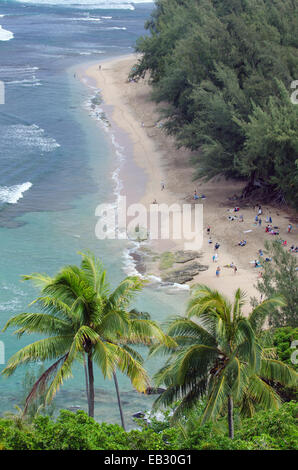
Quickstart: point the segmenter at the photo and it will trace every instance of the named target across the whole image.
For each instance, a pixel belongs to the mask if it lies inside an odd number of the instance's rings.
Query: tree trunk
[[[234,430],[233,411],[233,398],[230,396],[228,396],[228,418],[229,432],[229,436],[232,440],[234,437]]]
[[[113,376],[116,390],[117,397],[119,409],[121,421],[122,426],[124,430],[126,430],[125,427],[124,417],[123,413],[122,406],[121,402],[119,389],[118,382],[116,374],[116,372],[113,372]]]
[[[89,398],[88,409],[88,413],[90,417],[94,417],[94,380],[93,369],[92,354],[88,353],[88,366],[89,386]]]
[[[88,374],[86,360],[85,353],[83,354],[84,368],[85,375],[86,389],[86,394],[87,398],[88,408],[89,409],[90,398],[89,395],[89,387]]]

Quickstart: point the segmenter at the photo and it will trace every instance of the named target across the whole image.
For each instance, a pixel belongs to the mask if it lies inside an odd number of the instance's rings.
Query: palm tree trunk
[[[88,374],[86,360],[85,353],[83,354],[84,368],[85,375],[86,389],[86,394],[87,398],[88,408],[89,410],[89,404],[90,400],[89,393],[89,389]]]
[[[89,386],[89,398],[88,409],[88,413],[90,417],[94,417],[94,380],[93,367],[92,356],[89,352],[88,357],[88,366]]]
[[[233,398],[230,396],[228,396],[228,418],[229,432],[229,436],[232,440],[234,437],[234,430],[233,411]]]
[[[122,406],[121,402],[119,389],[118,382],[116,374],[116,372],[113,372],[113,376],[116,390],[117,397],[120,414],[121,422],[123,429],[126,430],[125,427],[124,417],[123,413]]]

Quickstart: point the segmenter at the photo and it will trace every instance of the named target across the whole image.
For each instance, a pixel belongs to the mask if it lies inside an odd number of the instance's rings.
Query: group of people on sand
[[[218,261],[218,251],[220,247],[220,245],[217,241],[214,246],[214,253],[212,257],[212,262],[215,263]],[[212,240],[210,236],[211,232],[211,227],[208,225],[206,229],[207,235],[209,235],[209,239],[207,243],[212,244]],[[233,269],[235,275],[237,273],[238,269],[234,263],[235,262],[233,262],[229,264],[231,265],[225,266]],[[216,277],[219,277],[221,272],[221,268],[222,267],[218,266],[216,268]]]
[[[279,227],[275,226],[276,227],[272,227],[272,225],[267,225],[265,228],[265,232],[271,235],[279,235]]]
[[[230,265],[224,267],[232,268],[234,272],[235,276],[237,273],[238,269],[236,265],[235,265],[234,262],[230,263]],[[217,266],[216,271],[216,277],[219,277],[221,272],[221,267],[219,266]]]
[[[204,194],[198,195],[197,190],[194,190],[193,199],[196,200],[201,199],[205,199],[206,197]]]
[[[229,216],[228,214],[228,219],[229,221],[233,221],[236,220],[240,222],[244,222],[244,217],[241,213],[238,217],[238,215],[231,215],[240,211],[240,207],[237,206],[233,208],[235,209],[228,209],[228,212],[230,212]]]

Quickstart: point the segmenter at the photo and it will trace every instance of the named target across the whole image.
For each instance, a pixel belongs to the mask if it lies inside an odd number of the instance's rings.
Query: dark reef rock
[[[145,392],[147,395],[162,394],[165,390],[166,389],[162,388],[157,387],[159,388],[148,387]]]
[[[133,418],[142,419],[145,417],[145,413],[141,412],[136,412],[138,413],[134,413],[132,416]]]
[[[183,284],[192,280],[194,276],[195,276],[201,272],[209,269],[209,266],[203,265],[197,262],[194,262],[186,266],[182,269],[180,269],[172,271],[165,273],[162,277],[162,281],[172,283]]]
[[[199,252],[195,251],[185,251],[181,250],[176,252],[175,253],[175,262],[178,263],[185,263],[193,260],[200,257],[201,255]]]

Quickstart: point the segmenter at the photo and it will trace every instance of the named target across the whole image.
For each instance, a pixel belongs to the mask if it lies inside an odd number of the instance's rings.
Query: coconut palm
[[[88,411],[90,416],[94,417],[94,363],[98,365],[104,377],[115,378],[117,368],[129,377],[133,386],[140,392],[145,392],[149,382],[148,376],[141,363],[141,356],[126,343],[128,338],[134,338],[136,343],[150,337],[162,342],[167,339],[158,326],[152,320],[131,320],[127,309],[135,294],[142,289],[144,283],[139,277],[127,277],[111,292],[106,277],[106,273],[101,264],[91,253],[82,254],[81,266],[65,266],[54,278],[38,273],[23,277],[27,280],[31,280],[41,288],[41,295],[31,304],[39,304],[43,313],[23,313],[10,319],[5,326],[4,331],[10,326],[17,326],[16,334],[20,336],[24,334],[41,333],[49,336],[25,347],[12,356],[2,373],[9,377],[20,364],[37,361],[55,361],[38,379],[27,398],[25,410],[30,402],[37,394],[46,392],[46,403],[50,402],[65,379],[71,376],[74,361],[86,362],[86,388],[88,400]],[[121,345],[121,337],[126,338],[125,343]]]
[[[199,285],[194,290],[188,305],[186,316],[173,318],[168,327],[168,335],[174,339],[178,346],[170,349],[163,345],[155,346],[152,353],[171,353],[164,367],[155,376],[158,385],[164,383],[168,389],[156,400],[155,406],[172,404],[181,399],[173,417],[182,416],[187,410],[195,405],[202,397],[206,397],[206,405],[202,418],[202,424],[208,420],[214,420],[222,413],[227,411],[228,417],[229,435],[232,439],[234,435],[233,408],[235,402],[243,414],[252,415],[258,405],[265,409],[278,407],[281,399],[269,384],[273,381],[285,385],[291,385],[297,381],[297,375],[293,369],[272,357],[272,352],[261,348],[255,331],[262,326],[271,307],[284,306],[284,301],[280,298],[272,298],[264,301],[253,310],[248,317],[244,317],[243,310],[246,295],[238,288],[232,303],[222,294],[203,285]]]

